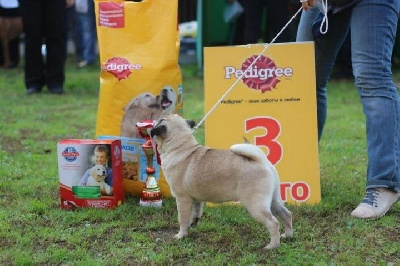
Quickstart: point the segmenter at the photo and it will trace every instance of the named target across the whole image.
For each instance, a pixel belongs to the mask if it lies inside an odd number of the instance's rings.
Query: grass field
[[[320,147],[320,159],[322,199],[320,204],[313,206],[287,206],[292,211],[295,236],[293,240],[283,240],[279,249],[267,251],[262,248],[270,241],[268,231],[250,217],[241,206],[207,207],[203,218],[199,225],[191,230],[189,237],[180,241],[172,239],[178,228],[176,207],[173,199],[164,199],[164,205],[161,209],[141,208],[136,197],[128,197],[122,206],[114,210],[84,209],[77,211],[64,211],[60,209],[56,146],[59,140],[67,138],[94,138],[99,87],[99,69],[95,68],[78,70],[69,61],[66,80],[66,94],[61,96],[52,95],[46,92],[38,95],[26,96],[21,68],[0,72],[1,95],[0,100],[1,119],[0,137],[0,265],[214,265],[277,265],[400,265],[400,203],[380,220],[366,221],[350,218],[350,212],[360,201],[364,192],[366,164],[364,119],[356,90],[351,82],[332,82],[329,86],[329,110],[327,126]],[[186,65],[182,68],[185,107],[184,116],[199,121],[203,115],[203,80],[196,75],[196,66]],[[204,143],[204,132],[201,128],[195,134],[200,143]]]

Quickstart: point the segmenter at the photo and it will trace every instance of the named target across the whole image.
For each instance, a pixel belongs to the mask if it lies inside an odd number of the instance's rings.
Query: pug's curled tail
[[[242,144],[235,144],[230,147],[230,150],[236,154],[242,156],[246,157],[250,159],[261,163],[265,165],[271,165],[264,152],[257,146],[252,144],[244,143]]]

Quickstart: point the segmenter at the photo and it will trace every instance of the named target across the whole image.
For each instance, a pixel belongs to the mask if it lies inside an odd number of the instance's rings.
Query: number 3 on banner
[[[268,153],[267,157],[270,162],[275,165],[281,160],[282,156],[282,147],[280,143],[275,139],[280,135],[281,131],[281,126],[277,120],[270,117],[255,117],[245,121],[245,132],[248,132],[254,129],[261,129],[259,128],[265,129],[266,133],[265,135],[255,137],[255,144],[260,147],[265,147],[268,149]]]

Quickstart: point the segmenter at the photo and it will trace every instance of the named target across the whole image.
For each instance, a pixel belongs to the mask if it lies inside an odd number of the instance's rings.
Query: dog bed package
[[[120,140],[95,140],[68,139],[59,141],[57,145],[58,165],[60,184],[61,209],[73,209],[82,207],[105,208],[115,208],[122,204],[124,200],[122,170],[122,149]]]
[[[151,0],[133,1],[113,1],[95,0],[96,21],[101,65],[100,80],[100,89],[96,131],[96,137],[100,139],[120,139],[122,144],[123,166],[125,170],[124,187],[125,194],[140,196],[147,177],[146,172],[147,162],[141,149],[145,139],[138,131],[137,123],[144,121],[154,121],[164,114],[175,113],[182,114],[183,110],[182,93],[182,79],[181,72],[178,62],[180,41],[178,27],[178,0],[158,1]],[[154,159],[154,165],[156,169],[156,179],[164,197],[171,197],[171,192],[156,160]]]

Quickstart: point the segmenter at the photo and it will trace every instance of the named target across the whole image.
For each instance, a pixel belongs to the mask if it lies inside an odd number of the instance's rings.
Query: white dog
[[[161,116],[165,114],[170,114],[174,112],[176,105],[177,97],[176,93],[172,87],[167,85],[162,88],[159,95],[155,95],[151,93],[147,92],[142,93],[138,95],[130,101],[127,105],[122,108],[124,112],[121,123],[121,131],[120,135],[125,137],[136,138],[142,138],[142,136],[140,135],[136,126],[138,122],[145,120],[157,120]]]
[[[154,120],[158,119],[162,112],[159,102],[159,97],[149,92],[145,92],[138,95],[133,99],[123,108],[124,114],[122,118],[121,125],[121,136],[133,138],[142,138],[137,129],[136,124],[144,120]]]
[[[102,165],[96,165],[91,168],[90,172],[90,176],[89,176],[87,181],[86,186],[98,186],[100,187],[100,191],[105,191],[109,196],[111,193],[111,187],[105,182],[106,172],[106,168]]]
[[[166,86],[161,89],[160,94],[156,97],[159,97],[160,105],[162,112],[161,116],[164,115],[168,114],[172,114],[175,110],[176,107],[177,97],[175,90],[170,86]]]

